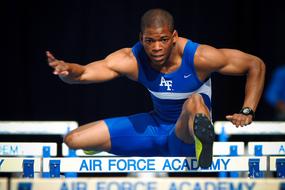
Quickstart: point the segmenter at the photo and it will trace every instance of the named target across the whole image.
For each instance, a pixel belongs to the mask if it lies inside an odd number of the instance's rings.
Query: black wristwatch
[[[255,112],[249,107],[245,107],[241,109],[239,113],[243,114],[244,115],[252,115],[252,119],[256,118],[255,117]]]

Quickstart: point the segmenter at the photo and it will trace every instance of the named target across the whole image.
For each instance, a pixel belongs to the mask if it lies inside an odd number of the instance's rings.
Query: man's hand
[[[47,50],[46,54],[48,61],[49,66],[53,68],[54,69],[53,74],[58,75],[64,77],[69,75],[69,67],[68,63],[63,62],[65,61],[58,60],[48,51]]]
[[[237,127],[242,127],[250,124],[251,123],[253,118],[252,119],[252,115],[246,115],[237,113],[232,115],[228,115],[227,114],[226,119],[230,121]]]

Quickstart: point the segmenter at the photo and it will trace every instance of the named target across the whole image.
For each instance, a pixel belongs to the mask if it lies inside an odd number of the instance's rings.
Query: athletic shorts
[[[176,136],[175,131],[175,123],[167,121],[160,119],[158,115],[154,112],[150,112],[148,113],[141,113],[133,115],[122,117],[109,118],[104,120],[108,127],[111,139],[111,149],[109,152],[119,156],[195,156],[195,144],[186,144]],[[205,104],[211,112],[211,102],[209,97],[205,94],[201,94],[204,100]]]
[[[107,125],[109,129],[111,140],[111,148],[110,153],[120,156],[195,156],[195,151],[194,144],[187,144],[182,141],[176,137],[175,132],[175,123],[171,123],[164,121],[160,120],[154,112],[148,113],[141,113],[133,115],[122,117],[117,117],[104,120]]]

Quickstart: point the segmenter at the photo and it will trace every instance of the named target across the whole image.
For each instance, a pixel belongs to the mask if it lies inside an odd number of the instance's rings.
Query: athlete
[[[47,51],[48,65],[54,69],[53,73],[58,76],[66,83],[75,84],[104,82],[121,76],[125,76],[144,85],[150,93],[153,102],[154,110],[147,113],[143,113],[122,117],[110,118],[86,124],[70,132],[64,139],[65,143],[71,148],[104,151],[123,156],[196,156],[200,168],[208,168],[212,162],[212,148],[215,135],[213,125],[211,121],[211,73],[216,72],[228,75],[246,75],[245,99],[240,112],[225,117],[238,127],[242,127],[251,123],[254,118],[254,114],[263,90],[265,71],[265,66],[261,58],[233,49],[217,49],[208,45],[199,44],[188,39],[178,36],[178,32],[174,28],[173,16],[163,9],[151,9],[142,16],[141,21],[140,41],[131,48],[124,48],[112,53],[102,60],[96,61],[86,65],[71,63],[56,59],[51,53]]]

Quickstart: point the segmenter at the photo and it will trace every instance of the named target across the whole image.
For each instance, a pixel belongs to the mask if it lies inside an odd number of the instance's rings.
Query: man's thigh
[[[167,140],[169,132],[171,128],[168,130],[164,128],[163,129],[150,113],[142,113],[124,117],[119,117],[107,119],[104,120],[109,129],[111,141],[111,149],[109,152],[117,155],[128,156],[162,156],[166,154],[168,148],[167,145]]]
[[[189,127],[190,123],[189,124],[190,118],[190,116],[188,112],[184,110],[183,109],[176,123],[175,132],[177,138],[189,144],[195,143],[194,142],[194,138],[193,134],[194,134],[192,127]],[[207,109],[207,112],[209,112],[211,118],[211,102],[209,96],[208,96],[205,94],[200,94],[202,98],[205,109]]]

